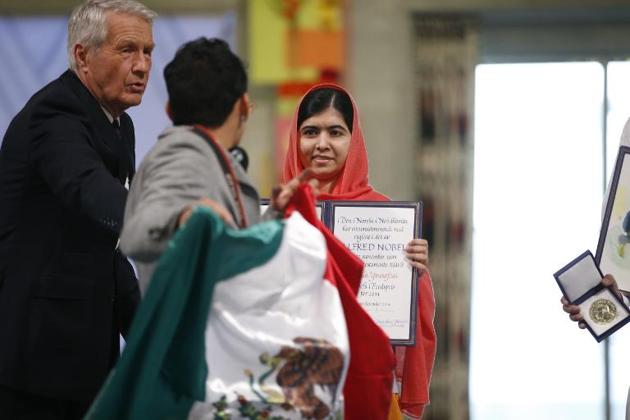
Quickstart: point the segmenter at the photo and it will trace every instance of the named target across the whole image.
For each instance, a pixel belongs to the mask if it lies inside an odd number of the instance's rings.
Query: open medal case
[[[596,340],[600,342],[615,332],[630,321],[630,310],[620,298],[608,288],[602,286],[601,281],[603,276],[591,252],[587,250],[553,275],[556,280],[564,296],[571,304],[579,306],[587,328]]]

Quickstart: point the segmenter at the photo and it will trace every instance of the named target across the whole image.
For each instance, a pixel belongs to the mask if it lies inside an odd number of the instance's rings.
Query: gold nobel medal
[[[617,313],[617,308],[614,302],[608,299],[602,298],[594,301],[591,305],[589,311],[590,317],[595,323],[600,324],[605,324],[611,322],[615,317]]]

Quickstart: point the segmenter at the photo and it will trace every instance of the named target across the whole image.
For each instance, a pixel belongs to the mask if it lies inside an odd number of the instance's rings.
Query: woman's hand
[[[421,272],[427,269],[428,265],[429,257],[429,247],[428,242],[424,239],[414,239],[409,242],[405,248],[406,256],[408,260],[412,267],[417,268]]]
[[[567,313],[572,321],[578,322],[578,327],[582,329],[586,328],[586,325],[583,319],[583,315],[581,314],[579,306],[570,304],[568,300],[564,297],[561,297],[561,302],[563,306],[563,310]],[[603,286],[608,288],[620,298],[623,302],[623,297],[613,276],[607,273],[602,279],[601,283]]]

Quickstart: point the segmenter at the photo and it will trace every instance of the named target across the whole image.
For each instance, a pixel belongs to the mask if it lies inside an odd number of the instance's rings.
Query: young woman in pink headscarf
[[[368,158],[364,140],[359,122],[358,109],[348,92],[340,86],[332,84],[320,84],[311,88],[301,100],[293,118],[283,174],[284,182],[292,179],[306,168],[311,168],[319,184],[318,200],[358,200],[389,201],[388,197],[374,190],[368,182]],[[399,392],[392,401],[389,419],[400,418],[400,412],[413,418],[420,418],[429,399],[429,388],[436,350],[436,336],[433,324],[435,305],[431,278],[427,268],[428,258],[428,242],[423,239],[414,239],[406,246],[406,254],[410,264],[419,271],[418,316],[415,347],[395,347],[397,363],[395,374]]]

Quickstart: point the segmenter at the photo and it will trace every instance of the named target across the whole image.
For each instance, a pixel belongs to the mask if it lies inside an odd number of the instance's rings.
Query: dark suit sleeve
[[[140,292],[133,268],[125,256],[120,251],[116,251],[115,258],[116,288],[117,288],[116,309],[117,321],[121,334],[126,338],[132,323],[135,311],[140,301]]]
[[[86,216],[112,232],[119,234],[121,228],[127,191],[109,171],[100,155],[93,146],[98,139],[91,139],[87,128],[77,119],[63,115],[47,119],[40,124],[33,127],[35,134],[31,151],[31,161],[44,181],[65,206]]]

